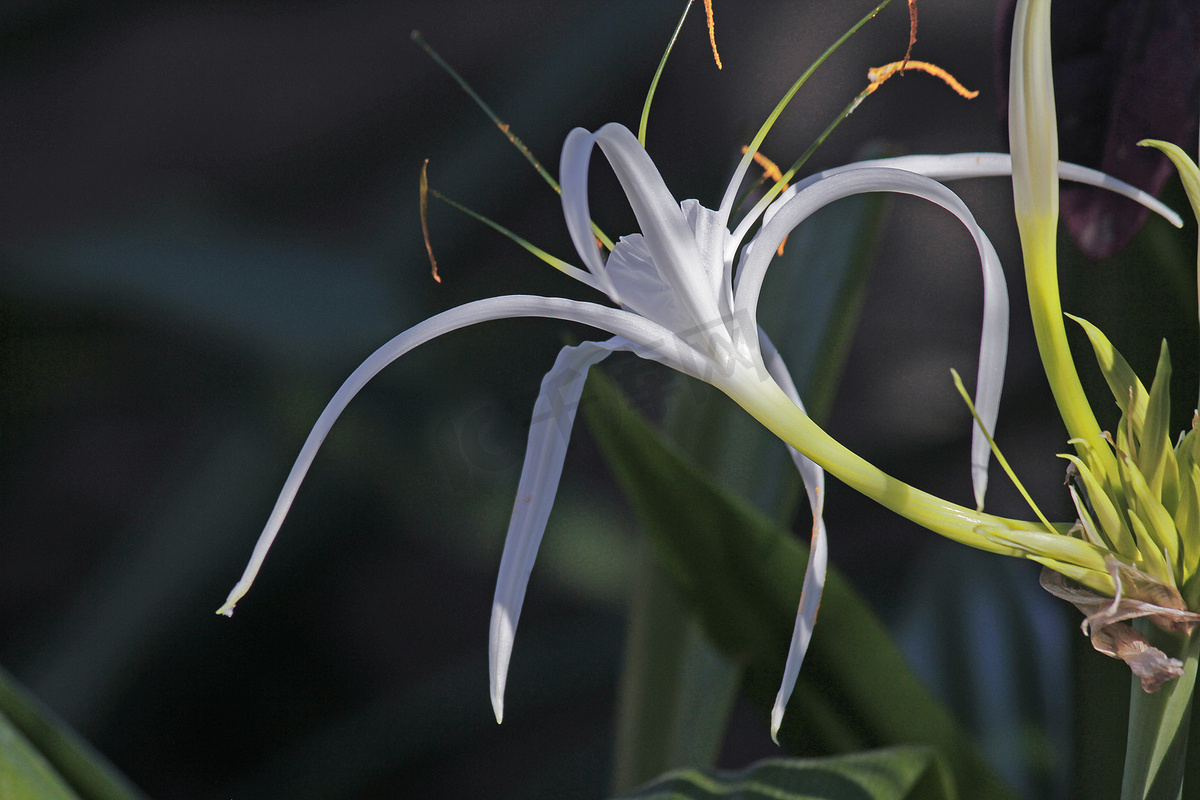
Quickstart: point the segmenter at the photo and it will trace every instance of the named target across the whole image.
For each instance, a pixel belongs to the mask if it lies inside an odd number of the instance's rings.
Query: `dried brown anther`
[[[1105,560],[1116,587],[1115,598],[1101,595],[1049,569],[1043,569],[1040,583],[1048,592],[1076,606],[1086,616],[1081,625],[1084,633],[1090,636],[1092,646],[1101,653],[1125,661],[1133,673],[1139,677],[1144,690],[1151,693],[1157,691],[1165,682],[1183,674],[1183,663],[1149,644],[1146,636],[1129,624],[1128,620],[1144,618],[1165,630],[1190,632],[1200,621],[1200,613],[1188,611],[1177,589],[1154,579],[1143,572],[1110,557]]]

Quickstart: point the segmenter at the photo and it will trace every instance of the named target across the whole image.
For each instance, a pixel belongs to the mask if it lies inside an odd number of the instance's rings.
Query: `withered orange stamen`
[[[419,212],[424,240],[431,266],[431,273],[434,280],[440,284],[441,279],[438,273],[436,260],[432,250],[427,218],[428,200],[429,191],[427,177],[427,171],[428,159],[425,159],[422,166],[419,184],[420,195],[419,206]]]
[[[752,156],[753,161],[757,164],[764,170],[763,177],[777,182],[783,181],[783,176],[781,171],[777,165],[767,157],[756,151]],[[749,148],[747,146],[742,146],[742,154],[748,153]],[[788,185],[785,181],[781,190],[785,190]]]
[[[710,41],[713,52],[715,62],[718,69],[722,69],[722,63],[717,48],[715,37],[715,29],[712,0],[704,0],[705,10]]]
[[[966,89],[960,82],[944,69],[932,63],[920,61],[911,60],[906,62],[902,61],[894,62],[880,67],[869,69],[868,74],[869,85],[863,95],[864,97],[870,94],[892,76],[910,70],[921,71],[939,78],[961,96],[967,99],[974,99],[980,92]]]
[[[908,45],[901,68],[902,72],[908,65],[913,47],[915,45],[918,25],[918,21],[916,0],[908,0],[909,13],[910,19],[910,36]]]

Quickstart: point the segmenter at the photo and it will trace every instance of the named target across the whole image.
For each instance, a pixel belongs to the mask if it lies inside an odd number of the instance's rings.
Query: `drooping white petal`
[[[827,533],[823,518],[823,507],[825,484],[823,469],[789,445],[788,449],[804,483],[813,517],[810,551],[795,623],[780,687],[771,714],[771,736],[778,744],[778,734],[786,707],[792,693],[812,635],[826,579],[828,560]],[[801,411],[805,410],[790,374],[774,346],[760,329],[759,340],[764,362],[768,372]]]
[[[1012,176],[1013,158],[1010,154],[976,152],[941,155],[918,155],[866,160],[834,168],[809,176],[788,188],[772,205],[781,205],[813,183],[837,173],[867,167],[880,167],[902,169],[941,181],[947,181],[972,178]],[[1182,227],[1182,217],[1149,193],[1099,171],[1068,162],[1058,162],[1059,178],[1109,190],[1135,201],[1165,218],[1176,227]]]
[[[438,314],[401,333],[372,353],[346,380],[322,412],[305,442],[287,478],[244,572],[218,613],[231,615],[235,604],[250,588],[290,508],[298,489],[331,427],[354,396],[387,365],[414,348],[445,333],[489,320],[522,317],[547,317],[582,323],[628,339],[643,357],[658,358],[691,376],[703,374],[707,356],[696,351],[671,331],[652,321],[625,311],[573,300],[522,295],[482,299]]]
[[[872,167],[839,172],[812,183],[784,204],[772,206],[764,216],[764,223],[737,276],[735,291],[735,315],[747,313],[753,316],[767,267],[782,239],[818,208],[843,197],[866,192],[889,191],[913,195],[931,201],[954,213],[971,234],[979,251],[984,280],[984,308],[975,404],[985,429],[992,435],[998,410],[1007,352],[1008,306],[1006,282],[995,250],[967,207],[951,190],[931,179],[909,171]],[[977,504],[982,507],[986,486],[990,448],[981,431],[972,429],[972,478]]]
[[[534,409],[523,467],[497,578],[489,635],[490,695],[497,722],[502,722],[505,685],[515,635],[529,578],[556,494],[569,441],[581,394],[590,368],[616,350],[631,349],[633,344],[620,336],[604,342],[588,342],[561,350],[552,368],[544,377]]]

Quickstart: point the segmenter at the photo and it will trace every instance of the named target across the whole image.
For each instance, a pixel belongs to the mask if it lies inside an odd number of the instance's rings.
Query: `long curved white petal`
[[[825,584],[828,564],[827,532],[823,518],[823,504],[825,493],[825,477],[823,469],[789,445],[788,449],[804,483],[813,517],[810,551],[795,623],[780,687],[771,714],[771,736],[776,743],[785,710],[793,690],[811,639]],[[801,412],[805,410],[789,372],[775,347],[760,329],[759,343],[767,370],[784,392],[797,406]]]
[[[526,452],[512,515],[499,568],[489,633],[489,659],[491,699],[497,722],[502,722],[505,685],[515,635],[530,575],[556,494],[580,398],[590,367],[617,350],[635,349],[632,343],[619,336],[604,342],[587,342],[561,350],[552,368],[544,377],[534,408]]]
[[[995,250],[967,207],[951,190],[930,178],[904,170],[870,167],[839,172],[812,183],[784,204],[772,206],[764,216],[764,223],[738,275],[735,290],[735,317],[747,312],[754,320],[757,300],[768,265],[782,239],[818,208],[843,197],[866,192],[887,191],[909,194],[929,200],[955,214],[972,235],[980,255],[984,284],[984,308],[975,402],[985,430],[992,435],[997,416],[1007,354],[1008,322],[1008,302],[1006,282]],[[990,459],[990,448],[981,430],[972,429],[972,481],[977,504],[982,507],[987,481],[987,465]]]
[[[560,189],[565,221],[572,240],[585,266],[596,278],[601,288],[614,303],[621,304],[621,299],[608,276],[592,230],[588,197],[588,171],[592,149],[595,143],[595,135],[581,128],[575,128],[569,132],[565,140],[560,158]]]
[[[865,167],[879,167],[903,169],[941,181],[947,181],[974,178],[1012,176],[1013,156],[1003,153],[976,152],[941,155],[915,155],[862,161],[816,173],[789,187],[772,205],[779,206],[813,183],[834,174]],[[1182,227],[1182,217],[1149,193],[1099,171],[1068,162],[1058,162],[1059,178],[1105,189],[1127,197],[1164,217],[1176,227]]]
[[[250,588],[290,508],[298,489],[331,427],[354,396],[383,368],[412,349],[445,333],[485,321],[521,317],[546,317],[582,323],[628,339],[640,348],[637,352],[645,357],[656,357],[689,375],[702,375],[706,358],[666,328],[632,313],[580,301],[524,295],[514,295],[483,299],[448,310],[426,320],[398,335],[371,354],[345,381],[322,412],[305,442],[288,476],[243,574],[218,612],[230,616],[235,604]]]

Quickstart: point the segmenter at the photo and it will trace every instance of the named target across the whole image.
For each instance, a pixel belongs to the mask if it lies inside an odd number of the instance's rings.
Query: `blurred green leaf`
[[[749,800],[754,797],[779,800],[951,800],[957,796],[951,776],[933,749],[926,747],[898,747],[855,755],[806,759],[769,759],[737,772],[686,770],[675,771],[621,796],[620,800],[638,798],[725,798],[729,800]]]
[[[0,713],[0,796],[13,800],[76,800],[79,796],[70,790],[41,755],[12,725],[4,715]]]
[[[766,716],[778,687],[801,588],[808,551],[786,531],[773,524],[741,500],[723,493],[661,439],[660,434],[627,405],[613,386],[597,374],[587,385],[582,408],[602,451],[631,502],[654,551],[685,602],[698,614],[713,642],[728,657],[736,658],[746,669],[745,689]],[[919,743],[934,746],[946,757],[965,796],[975,798],[1012,796],[959,726],[913,675],[878,619],[839,574],[831,568],[816,631],[779,739],[790,750],[798,752],[848,752],[898,744]]]
[[[57,800],[62,797],[74,800],[144,800],[144,796],[84,740],[23,689],[6,671],[0,668],[0,799],[9,800]]]

